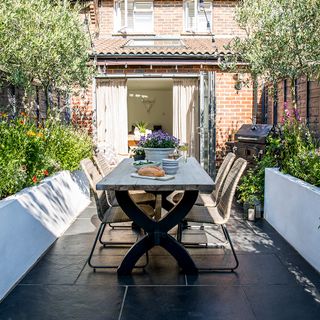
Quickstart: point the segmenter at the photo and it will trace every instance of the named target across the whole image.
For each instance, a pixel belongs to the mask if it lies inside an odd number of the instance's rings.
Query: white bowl
[[[166,174],[171,175],[175,175],[177,173],[178,169],[178,167],[174,168],[163,167],[163,171],[164,170]]]
[[[160,162],[144,160],[138,160],[133,162],[133,166],[138,169],[139,169],[143,167],[154,166],[160,166]]]

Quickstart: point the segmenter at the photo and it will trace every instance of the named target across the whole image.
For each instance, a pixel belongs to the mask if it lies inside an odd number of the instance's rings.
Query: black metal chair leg
[[[226,239],[229,243],[232,251],[235,262],[235,265],[230,267],[226,267],[210,268],[199,268],[197,269],[201,272],[234,272],[234,270],[238,268],[239,264],[239,262],[236,253],[234,249],[233,244],[227,229],[225,225],[221,225],[221,227],[223,231],[223,233]]]
[[[232,241],[231,240],[230,236],[227,229],[225,225],[221,225],[222,228],[225,235],[226,235],[226,239],[228,240],[234,257],[236,264],[235,266],[230,269],[233,271],[238,268],[239,264],[239,261],[235,252]]]
[[[100,241],[103,235],[106,225],[106,223],[101,223],[96,236],[94,243],[87,261],[89,266],[93,268],[94,272],[98,269],[113,269],[118,268],[118,265],[94,265],[92,262],[92,257],[97,244],[98,240],[102,243],[104,248],[108,247],[106,242],[102,242]],[[133,267],[136,268],[140,268],[138,269],[144,268],[148,265],[149,261],[149,255],[147,251],[146,254],[146,262],[144,265],[138,266]],[[125,244],[123,243],[118,243],[112,242],[109,247],[112,247],[115,243],[115,245],[120,244]],[[131,244],[132,246],[132,243],[124,243],[127,244]]]

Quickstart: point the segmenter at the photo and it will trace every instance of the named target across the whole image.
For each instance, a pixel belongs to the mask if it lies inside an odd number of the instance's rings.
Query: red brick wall
[[[154,0],[154,31],[156,35],[179,35],[184,32],[183,9],[183,0]],[[243,31],[238,26],[234,19],[234,10],[238,1],[212,1],[212,15],[213,33],[217,36],[226,36],[243,35]],[[106,37],[111,36],[114,32],[114,25],[113,14],[114,0],[101,0],[101,5],[99,8],[99,26],[100,30],[99,37]],[[146,30],[147,33],[150,30]]]
[[[233,132],[237,131],[242,124],[252,122],[253,110],[253,91],[252,84],[245,86],[240,90],[238,91],[234,89],[235,82],[233,73],[226,73],[218,72],[216,79],[216,90],[217,112],[216,124],[217,142],[217,159],[221,161],[226,149],[225,143]]]
[[[72,111],[72,121],[75,126],[85,129],[91,134],[93,131],[93,97],[92,86],[90,86],[85,90],[83,89],[79,90],[75,90],[71,98],[70,106]]]
[[[113,7],[114,1],[110,0],[103,0],[101,1],[101,5],[99,8],[99,35],[100,37],[104,37],[109,36],[113,34],[114,27],[113,14]]]
[[[156,34],[178,35],[183,32],[183,1],[161,0],[155,0],[154,3],[154,30]]]
[[[240,29],[238,25],[234,19],[235,10],[236,4],[237,6],[238,1],[213,1],[213,33],[217,36],[244,36],[244,31]]]

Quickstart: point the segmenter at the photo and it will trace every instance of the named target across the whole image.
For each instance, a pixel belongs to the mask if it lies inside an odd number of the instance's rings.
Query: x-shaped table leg
[[[171,209],[163,218],[158,221],[149,218],[135,203],[131,198],[128,191],[116,191],[116,197],[121,208],[133,221],[148,233],[141,239],[133,245],[127,253],[118,269],[118,274],[121,275],[130,274],[135,265],[140,258],[143,255],[154,246],[159,245],[168,251],[177,261],[179,265],[186,274],[193,274],[197,273],[197,269],[191,257],[185,248],[174,238],[168,234],[168,231],[178,224],[187,214],[195,203],[198,196],[198,191],[191,190],[193,191],[185,191],[183,197],[178,204]]]

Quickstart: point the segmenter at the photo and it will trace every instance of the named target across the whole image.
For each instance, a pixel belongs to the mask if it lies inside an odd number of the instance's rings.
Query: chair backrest
[[[247,161],[239,157],[234,163],[227,176],[223,185],[222,189],[221,194],[217,208],[219,213],[223,218],[226,223],[230,217],[233,199],[238,183],[247,165]]]
[[[236,157],[234,153],[230,152],[226,156],[219,169],[216,176],[215,183],[215,189],[212,193],[212,197],[215,202],[218,202],[221,194],[221,189],[226,178]]]
[[[102,178],[102,177],[93,163],[90,159],[87,158],[80,161],[80,164],[86,176],[89,181],[90,187],[93,193],[95,200],[97,208],[98,213],[98,217],[102,220],[105,212],[110,206],[105,192],[96,189],[96,185]]]
[[[103,176],[107,175],[112,169],[111,169],[110,165],[107,160],[105,156],[100,152],[98,152],[93,158],[96,165],[98,169]]]
[[[100,173],[103,177],[109,174],[113,169],[108,162],[105,156],[100,152],[98,152],[96,156],[93,157],[95,163]],[[111,207],[112,205],[115,200],[115,192],[113,191],[108,191],[110,190],[106,191],[107,199],[108,202]]]

